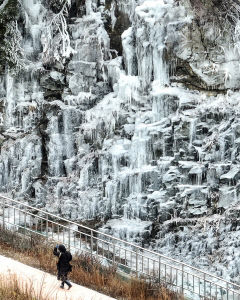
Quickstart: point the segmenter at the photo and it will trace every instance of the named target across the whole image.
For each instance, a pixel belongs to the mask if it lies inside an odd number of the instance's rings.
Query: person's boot
[[[68,291],[72,286],[72,285],[67,279],[65,282],[68,286]]]
[[[64,289],[64,284],[63,282],[60,286],[60,288]]]

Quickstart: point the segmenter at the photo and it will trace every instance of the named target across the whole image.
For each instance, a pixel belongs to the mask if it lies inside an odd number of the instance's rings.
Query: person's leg
[[[69,289],[73,286],[72,285],[69,280],[65,280],[65,282],[68,286],[68,290]]]
[[[63,275],[60,276],[62,282],[60,286],[60,288],[64,289],[64,285],[66,277]]]
[[[72,285],[68,279],[67,277],[68,275],[67,273],[65,276],[65,281],[64,282],[68,285],[68,289],[69,289],[73,286]]]
[[[60,281],[61,280],[61,276],[59,271],[58,270],[57,276],[57,280]]]

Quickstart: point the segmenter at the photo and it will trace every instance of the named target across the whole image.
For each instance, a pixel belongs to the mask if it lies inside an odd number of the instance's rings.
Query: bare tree
[[[57,13],[51,12],[47,17],[47,23],[42,38],[42,42],[44,46],[43,53],[43,62],[47,63],[52,60],[61,61],[70,56],[74,51],[70,44],[70,39],[67,22],[67,18],[71,4],[71,0],[57,0],[59,5],[61,8]]]

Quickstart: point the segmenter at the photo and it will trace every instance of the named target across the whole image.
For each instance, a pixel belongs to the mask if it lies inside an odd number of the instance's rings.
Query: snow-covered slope
[[[20,0],[20,6],[15,16],[17,22],[11,21],[6,29],[3,49],[9,68],[1,60],[0,95],[0,191],[71,219],[101,226],[102,230],[173,256],[198,266],[205,267],[220,275],[237,280],[239,276],[239,191],[240,168],[239,163],[240,129],[239,125],[240,43],[240,24],[237,11],[232,1],[160,0],[131,1],[125,0],[68,0]],[[6,15],[11,6],[17,5],[15,0],[9,0],[4,9]],[[0,19],[7,20],[0,10]]]

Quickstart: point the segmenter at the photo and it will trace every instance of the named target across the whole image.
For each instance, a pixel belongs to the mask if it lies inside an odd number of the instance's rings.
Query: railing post
[[[115,254],[116,256],[115,249],[115,243],[113,246],[113,264],[115,264]]]
[[[69,221],[68,228],[68,232],[69,230],[68,235],[68,247],[70,251],[71,243],[71,232],[70,223]]]
[[[227,300],[229,299],[229,286],[227,282]]]
[[[26,209],[24,206],[24,235],[26,235]]]
[[[93,232],[91,229],[91,246],[90,244],[91,250],[91,258],[93,258]]]
[[[182,291],[183,296],[184,294],[184,266],[182,263],[182,287],[181,285]]]
[[[14,208],[14,227],[15,229],[16,221],[16,210],[14,206],[13,210]]]
[[[46,237],[48,241],[48,215],[47,213],[46,220]]]
[[[206,275],[204,272],[204,299],[206,299]]]
[[[138,248],[136,251],[136,276],[138,279]]]
[[[161,258],[159,255],[159,270],[158,274],[159,280],[159,285],[161,282]]]
[[[5,198],[3,201],[2,211],[3,209],[3,221],[2,226],[3,224],[3,230],[5,227]]]

